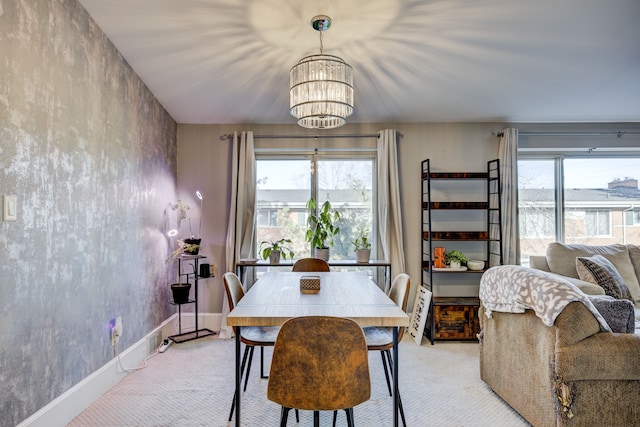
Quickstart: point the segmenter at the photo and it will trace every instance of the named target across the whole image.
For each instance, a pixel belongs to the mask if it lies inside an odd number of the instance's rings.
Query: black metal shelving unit
[[[478,282],[481,275],[487,268],[503,264],[502,243],[499,159],[487,161],[487,172],[432,172],[430,164],[430,159],[422,160],[421,175],[422,263],[421,267],[422,283],[432,294],[425,332],[432,344],[437,340],[476,340],[479,327],[477,312],[480,300],[476,297],[457,297],[436,295],[433,288],[437,280],[444,278],[477,276]],[[484,270],[468,270],[464,271],[444,269],[434,269],[433,261],[434,249],[437,244],[445,246],[453,242],[478,242],[482,245],[485,265]],[[434,231],[433,226],[438,220],[436,211],[486,211],[486,224],[483,230],[465,231]],[[474,185],[486,185],[486,201],[434,200],[432,187],[439,181],[465,181],[471,191]]]
[[[183,304],[170,303],[177,306],[178,310],[178,334],[167,337],[176,343],[181,343],[216,334],[216,332],[206,328],[199,328],[198,309],[198,296],[199,266],[199,261],[207,256],[200,255],[189,255],[183,254],[178,257],[178,275],[185,278],[187,284],[191,276],[193,276],[194,286],[194,298],[189,300]],[[195,329],[192,331],[183,332],[181,319],[182,315],[182,305],[194,304],[195,320]],[[188,263],[193,268],[193,273],[183,272],[183,262]]]

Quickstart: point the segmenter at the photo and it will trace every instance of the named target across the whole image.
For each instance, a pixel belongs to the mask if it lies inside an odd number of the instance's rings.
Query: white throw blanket
[[[570,302],[578,301],[584,304],[594,315],[600,324],[601,331],[610,331],[608,324],[586,296],[574,285],[556,275],[542,271],[514,265],[504,265],[490,268],[483,275],[481,279],[479,296],[485,309],[486,317],[491,318],[492,311],[515,313],[522,313],[527,309],[532,309],[545,325],[552,326],[557,317]]]

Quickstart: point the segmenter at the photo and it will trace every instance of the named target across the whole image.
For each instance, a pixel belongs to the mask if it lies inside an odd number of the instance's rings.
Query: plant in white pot
[[[340,220],[340,215],[338,211],[332,209],[331,204],[327,199],[317,211],[315,198],[310,198],[307,204],[308,217],[307,222],[307,230],[305,234],[305,240],[313,245],[316,258],[321,258],[327,261],[329,260],[329,249],[334,243],[334,236],[339,233],[340,229],[335,223]]]
[[[465,264],[469,259],[465,256],[463,252],[456,250],[446,251],[445,258],[447,263],[449,264],[450,268],[460,268],[462,264]]]
[[[285,238],[274,241],[262,241],[260,245],[260,252],[261,258],[265,260],[268,258],[271,264],[275,264],[279,263],[281,256],[285,261],[287,258],[292,260],[295,255],[293,251],[288,245],[292,243],[291,239],[283,239]]]
[[[356,259],[358,263],[368,263],[370,258],[370,254],[372,245],[369,239],[369,232],[366,230],[360,230],[357,235],[356,239],[352,242],[355,248],[356,255]]]

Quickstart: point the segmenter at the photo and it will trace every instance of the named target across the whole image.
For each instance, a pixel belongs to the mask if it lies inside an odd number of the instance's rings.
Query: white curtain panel
[[[392,129],[387,129],[378,132],[377,146],[378,164],[377,184],[378,188],[377,194],[378,198],[378,235],[382,248],[381,258],[391,261],[391,279],[400,273],[405,273],[405,265],[400,198],[397,147],[397,131]]]
[[[517,179],[518,175],[517,164],[518,130],[514,128],[505,128],[502,132],[499,143],[500,176],[501,184],[502,229],[503,263],[516,265],[520,263],[520,252],[518,230],[518,184]]]
[[[231,190],[231,202],[226,242],[226,272],[235,272],[235,267],[237,260],[251,257],[253,252],[255,225],[254,217],[255,209],[255,186],[256,168],[253,132],[249,131],[240,133],[234,131],[232,153]],[[226,318],[230,310],[226,296],[223,300],[222,317],[220,338],[230,338],[234,335],[232,328],[226,325]]]

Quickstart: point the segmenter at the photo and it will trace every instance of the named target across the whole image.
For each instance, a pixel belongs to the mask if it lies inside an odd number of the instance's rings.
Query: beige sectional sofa
[[[623,277],[637,308],[640,301],[640,287],[638,280],[640,269],[640,247],[631,245],[617,245],[594,247],[553,244],[548,249],[547,256],[531,260],[533,269],[517,266],[501,266],[490,269],[483,275],[480,291],[480,377],[500,396],[534,426],[623,426],[640,425],[640,329],[633,329],[633,305],[627,301],[606,297],[590,297],[604,293],[600,286],[579,280],[575,258],[600,254],[612,262]],[[592,302],[604,298],[630,311],[631,333],[612,333],[607,322]]]

